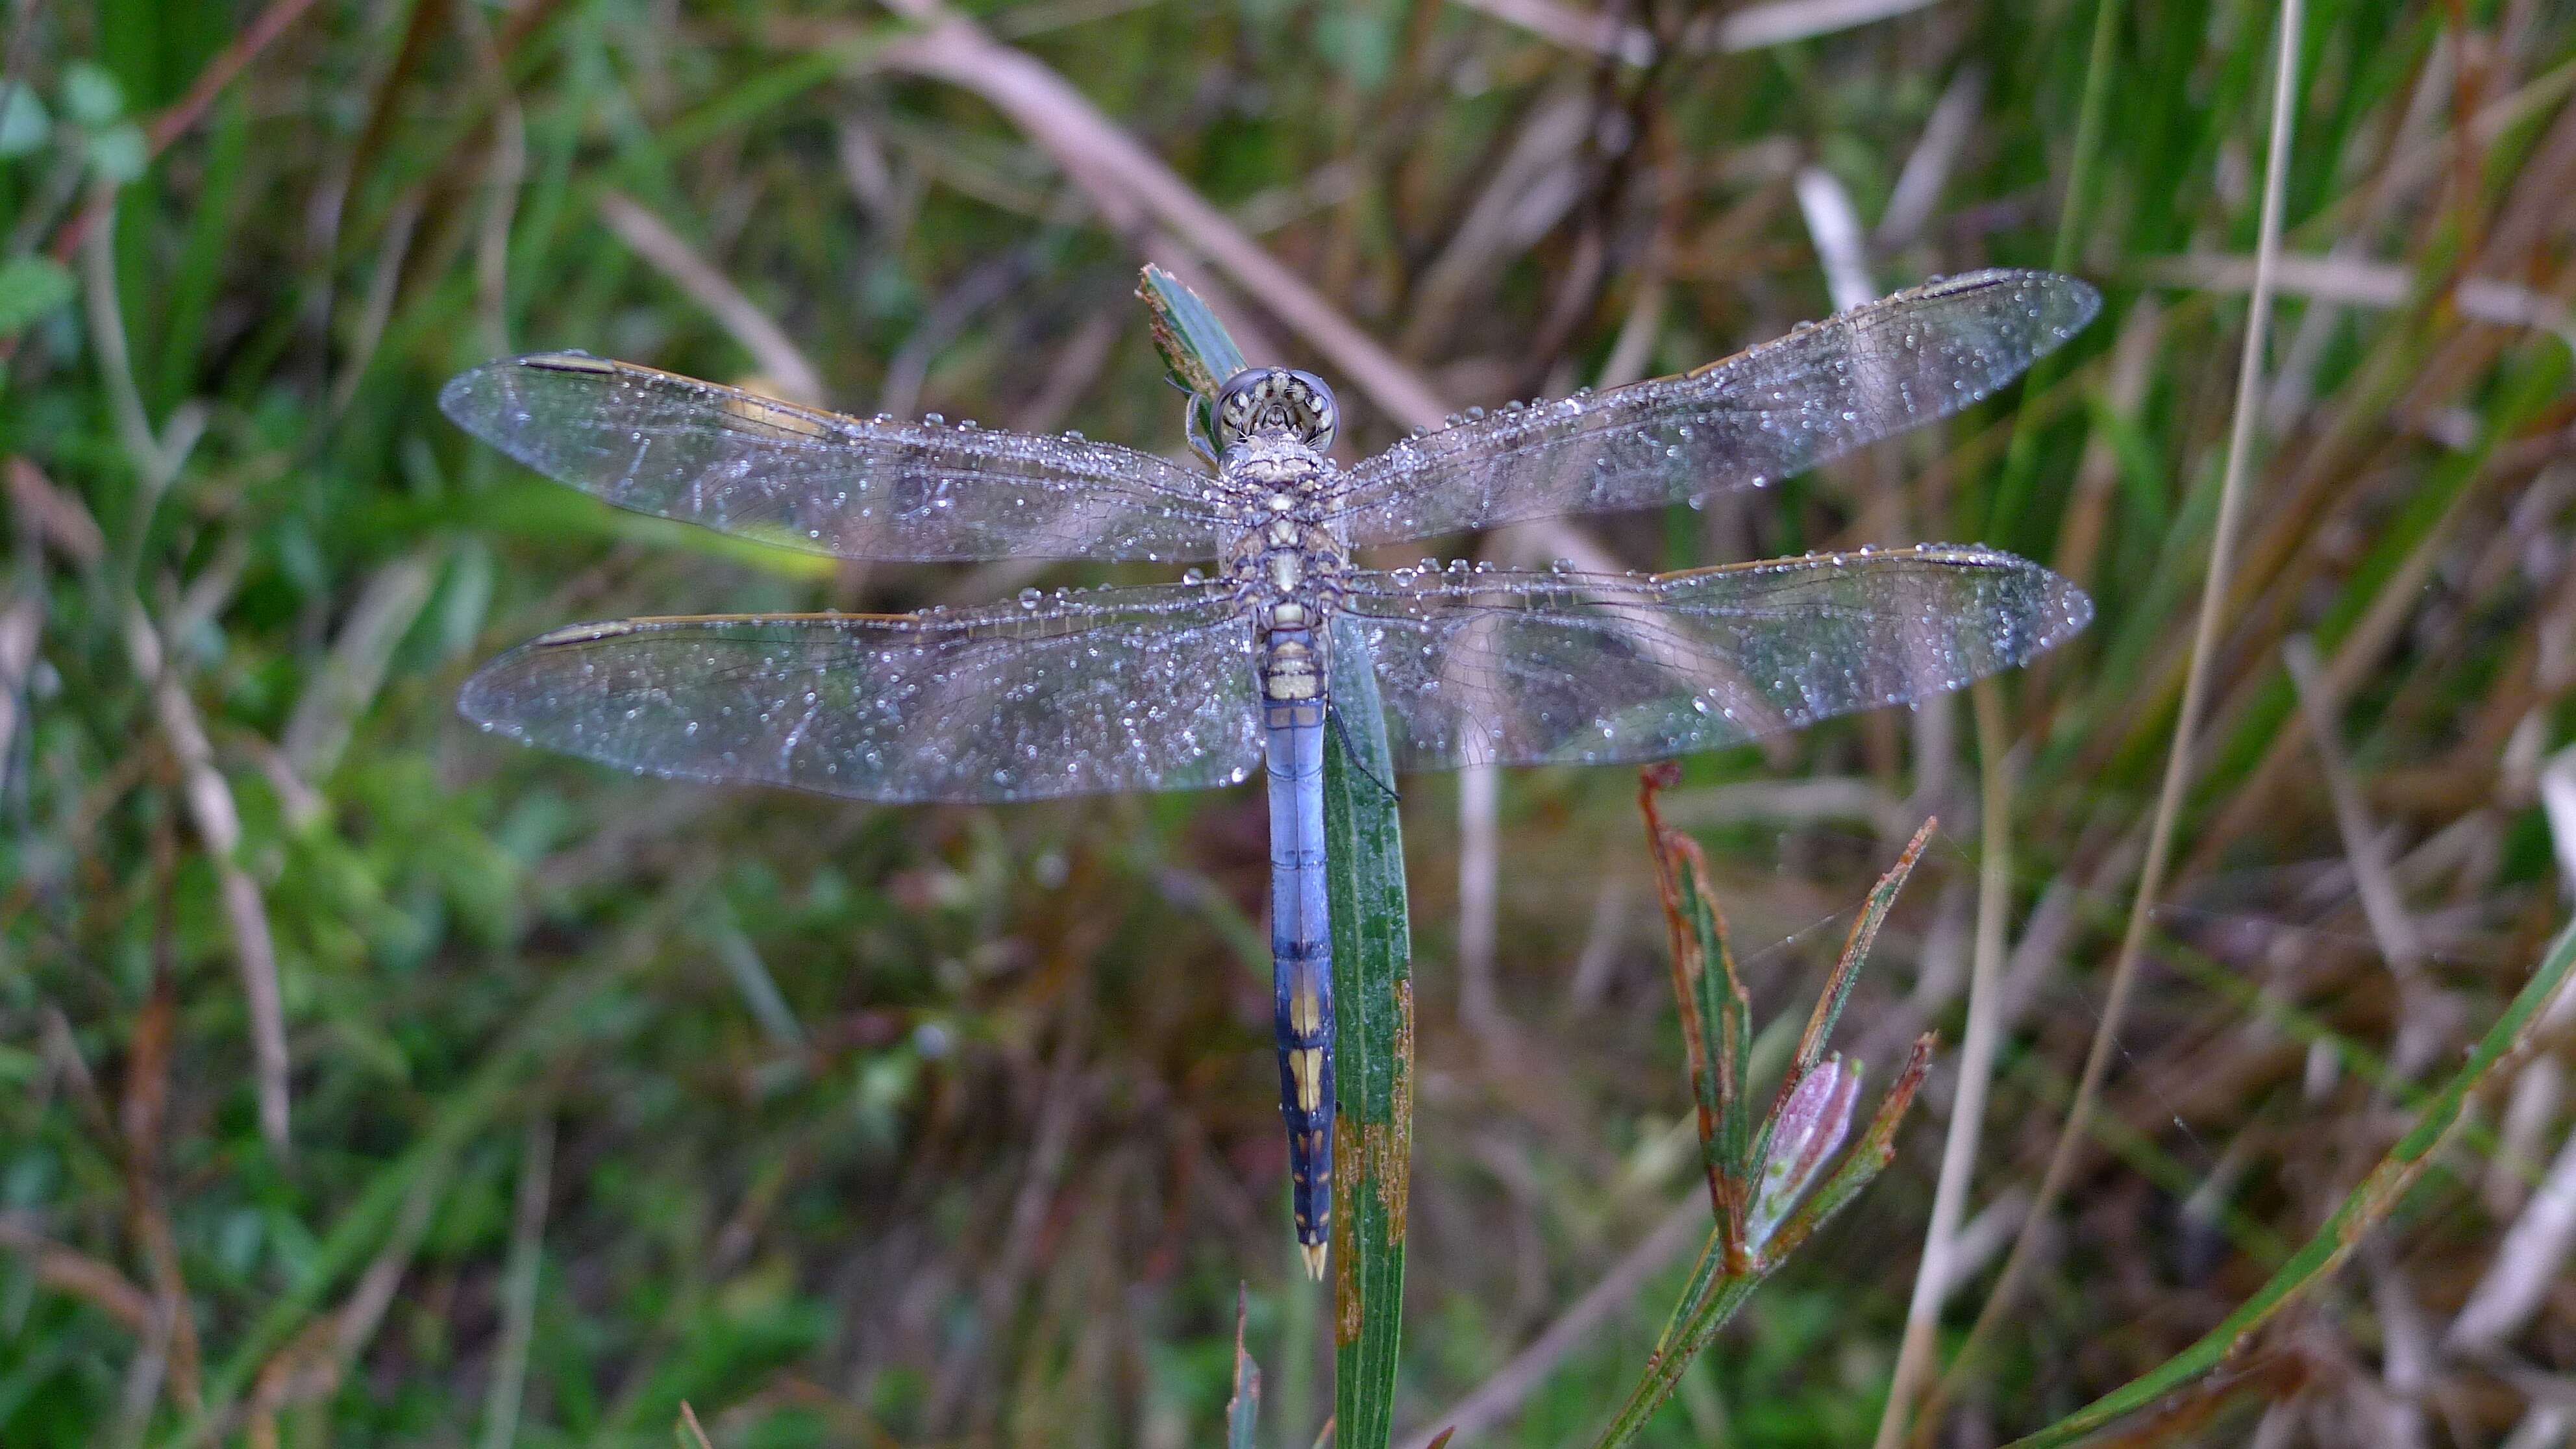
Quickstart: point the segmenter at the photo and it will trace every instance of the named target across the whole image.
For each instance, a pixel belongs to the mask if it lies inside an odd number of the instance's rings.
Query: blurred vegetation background
[[[1252,355],[1333,378],[1362,452],[1446,411],[1691,367],[1868,294],[1987,264],[2058,265],[2105,289],[2103,319],[2007,398],[1745,502],[1465,539],[1477,556],[1660,569],[1823,547],[1976,539],[2046,560],[2096,594],[2095,627],[2003,686],[1984,730],[1961,699],[1692,761],[1664,809],[1705,844],[1760,1009],[1808,1000],[1870,883],[1927,813],[1944,821],[1842,1030],[1882,1080],[1925,1026],[1957,1040],[1978,943],[1981,840],[2013,842],[1988,931],[2000,1043],[1935,1340],[1955,1351],[2025,1217],[2097,1026],[2176,718],[2246,332],[2278,12],[2236,0],[1774,0],[1734,7],[1582,0],[1045,0],[960,7],[691,0],[7,0],[0,54],[0,438],[9,549],[0,663],[0,1444],[182,1444],[200,1422],[248,1444],[662,1444],[684,1399],[717,1445],[1208,1443],[1222,1423],[1239,1280],[1265,1375],[1264,1443],[1311,1444],[1330,1402],[1330,1316],[1288,1234],[1260,915],[1266,844],[1259,789],[994,809],[889,809],[627,778],[479,738],[451,710],[474,662],[543,628],[632,612],[920,606],[1104,576],[1084,567],[834,567],[612,512],[472,446],[435,412],[441,380],[492,354],[571,346],[829,403],[1181,448],[1180,414],[1130,294],[1147,258],[1205,292]],[[2516,990],[2562,917],[2576,838],[2576,407],[2569,390],[2576,237],[2576,11],[2544,0],[2323,0],[2300,25],[2279,296],[2201,739],[2106,1089],[1989,1352],[1960,1375],[1935,1443],[1992,1444],[2131,1378],[2210,1327],[2311,1233]],[[1635,775],[1604,768],[1408,784],[1420,1081],[1400,1439],[1474,1413],[1476,1444],[1587,1443],[1633,1382],[1707,1224]],[[2561,1011],[2349,1268],[2131,1442],[2555,1446],[2576,1430],[2569,1018]],[[1646,1432],[1656,1444],[1852,1445],[1874,1434],[1905,1331],[1961,1058],[1945,1051],[1887,1176],[1759,1295]]]

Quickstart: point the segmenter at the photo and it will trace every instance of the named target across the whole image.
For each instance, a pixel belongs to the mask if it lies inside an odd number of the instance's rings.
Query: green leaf
[[[43,147],[51,133],[51,119],[40,99],[26,82],[19,81],[0,88],[0,159],[26,155]]]
[[[69,302],[74,292],[74,281],[66,268],[46,255],[36,254],[13,258],[0,265],[0,336],[10,335]]]
[[[1336,1354],[1336,1443],[1344,1449],[1382,1449],[1391,1439],[1398,1359],[1411,1141],[1413,1016],[1407,902],[1397,801],[1387,786],[1393,774],[1373,667],[1363,632],[1346,615],[1336,620],[1329,665],[1333,711],[1342,724],[1328,732],[1325,753],[1325,828],[1337,1007],[1335,1177],[1333,1247]]]
[[[1877,934],[1938,823],[1928,818],[1873,888],[1851,930],[1824,993],[1819,998],[1794,1055],[1788,1081],[1792,1084],[1821,1062],[1828,1043]]]
[[[1657,794],[1678,779],[1678,770],[1668,764],[1641,770],[1639,795],[1668,929],[1675,996],[1696,1103],[1704,1169],[1729,1268],[1740,1267],[1745,1235],[1746,1185],[1755,1167],[1748,1157],[1752,1134],[1748,1095],[1752,1030],[1749,999],[1734,963],[1723,913],[1710,889],[1706,858],[1695,840],[1663,824],[1656,805]],[[1717,973],[1708,969],[1712,957],[1720,964]]]
[[[94,129],[111,125],[124,113],[124,100],[121,87],[111,72],[96,62],[75,59],[65,67],[62,83],[62,99],[65,113],[82,127]]]
[[[140,177],[148,167],[150,159],[148,143],[141,127],[129,122],[115,125],[95,133],[89,138],[87,156],[92,169],[100,179],[119,185],[131,182]]]
[[[1153,339],[1177,379],[1205,400],[1212,400],[1224,382],[1249,365],[1227,331],[1201,298],[1168,272],[1150,265],[1143,268],[1137,295],[1149,306]]]
[[[2195,1343],[2124,1386],[2012,1445],[2007,1449],[2046,1449],[2074,1442],[2218,1366],[2258,1328],[2335,1271],[2369,1231],[2392,1212],[2460,1120],[2464,1103],[2501,1061],[2522,1051],[2531,1027],[2565,983],[2576,960],[2576,924],[2569,925],[2552,944],[2534,974],[2470,1054],[2469,1059],[2373,1170],[2347,1195],[2310,1240],[2247,1301]]]
[[[1316,49],[1361,92],[1372,95],[1384,87],[1393,71],[1400,39],[1397,14],[1375,5],[1335,7],[1318,15],[1315,29]]]

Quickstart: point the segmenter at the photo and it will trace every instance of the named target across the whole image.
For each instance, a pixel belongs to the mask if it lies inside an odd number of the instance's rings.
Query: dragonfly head
[[[1222,449],[1259,434],[1284,432],[1306,446],[1321,451],[1330,448],[1338,423],[1338,408],[1329,386],[1312,373],[1286,368],[1252,368],[1234,375],[1219,391],[1216,408],[1217,442]]]

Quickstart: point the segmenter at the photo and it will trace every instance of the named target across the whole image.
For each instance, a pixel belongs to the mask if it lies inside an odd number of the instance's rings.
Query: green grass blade
[[[1671,766],[1642,770],[1639,795],[1670,939],[1674,993],[1698,1112],[1703,1164],[1729,1267],[1741,1268],[1747,1181],[1754,1168],[1747,1155],[1752,1134],[1747,1084],[1752,1033],[1749,1000],[1733,961],[1723,914],[1709,888],[1706,858],[1694,840],[1663,825],[1656,806],[1656,795],[1679,777]]]
[[[2008,1449],[2045,1449],[2074,1442],[2116,1419],[2143,1407],[2218,1365],[2255,1330],[2335,1271],[2368,1231],[2391,1213],[2460,1119],[2464,1103],[2501,1061],[2521,1049],[2526,1032],[2565,983],[2576,957],[2576,924],[2557,937],[2529,981],[2474,1049],[2465,1065],[2429,1104],[2414,1125],[2342,1202],[2298,1253],[2237,1310],[2190,1347],[2108,1395],[2012,1445]]]
[[[1176,376],[1202,398],[1212,400],[1223,382],[1249,365],[1230,335],[1201,298],[1164,269],[1150,265],[1143,268],[1137,295],[1150,309],[1153,340]]]
[[[1413,1014],[1407,905],[1397,801],[1385,785],[1393,776],[1373,669],[1360,631],[1337,620],[1330,663],[1333,710],[1344,726],[1328,732],[1325,754],[1325,823],[1337,1010],[1335,1176],[1333,1245],[1336,1360],[1336,1443],[1346,1449],[1378,1449],[1390,1442],[1397,1372],[1411,1135]]]
[[[1764,1272],[1758,1269],[1741,1274],[1716,1276],[1702,1291],[1703,1295],[1667,1334],[1667,1340],[1651,1358],[1640,1381],[1596,1444],[1596,1449],[1615,1449],[1634,1440],[1678,1386],[1684,1372],[1721,1329],[1735,1316],[1762,1280]]]
[[[1751,1132],[1747,1083],[1751,1035],[1749,998],[1736,971],[1722,913],[1708,891],[1705,864],[1693,850],[1690,870],[1682,874],[1680,888],[1699,956],[1690,983],[1696,998],[1693,1016],[1700,1036],[1699,1049],[1709,1067],[1694,1087],[1703,1110],[1703,1159],[1714,1183],[1720,1176],[1746,1182],[1753,1167],[1745,1158]],[[1738,1231],[1744,1203],[1739,1192],[1732,1203]]]
[[[1213,405],[1222,383],[1250,365],[1228,332],[1201,298],[1170,273],[1150,264],[1142,269],[1137,295],[1149,308],[1152,337],[1174,380],[1191,390],[1190,428],[1199,437],[1213,437]]]
[[[2114,68],[2113,53],[2123,8],[2121,0],[2096,0],[2084,85],[2059,224],[2051,253],[2050,270],[2063,273],[2074,270],[2083,237],[2083,218],[2089,214]],[[2031,408],[2017,411],[2001,476],[1992,493],[1984,536],[2010,539],[2025,548],[2038,548],[2038,541],[2011,538],[2029,512],[2036,481],[2038,419]],[[2067,364],[2062,354],[2053,353],[2036,360],[2023,387],[2024,398],[2035,398],[2053,383]]]
[[[203,365],[207,324],[223,278],[223,268],[246,212],[238,202],[249,152],[252,115],[250,104],[237,92],[220,109],[214,121],[196,211],[189,224],[185,244],[170,274],[163,304],[166,320],[154,399],[158,409],[166,410],[185,398],[197,382],[196,370]]]

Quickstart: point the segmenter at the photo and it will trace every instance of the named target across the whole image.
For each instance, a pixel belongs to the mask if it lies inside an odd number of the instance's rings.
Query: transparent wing
[[[498,361],[459,374],[441,391],[441,407],[460,426],[538,472],[623,507],[805,550],[855,558],[924,561],[1014,557],[1168,559],[1214,557],[1218,518],[1206,495],[1212,480],[1151,454],[1084,440],[850,417],[586,354],[552,353]]]
[[[1345,604],[1349,632],[1369,641],[1398,769],[1441,769],[1476,763],[1635,762],[1720,747],[1853,711],[1920,700],[2017,664],[2068,636],[2090,619],[2091,602],[2067,580],[2015,556],[1976,548],[1931,546],[1898,552],[1813,556],[1653,576],[1431,570],[1358,574]]]
[[[1072,593],[1028,610],[1011,604],[940,614],[645,619],[560,629],[498,657],[467,682],[459,706],[470,719],[516,739],[647,773],[713,782],[755,782],[878,801],[1011,801],[1108,791],[1210,787],[1244,780],[1260,759],[1248,622],[1210,588],[1188,585]]]
[[[2001,387],[2091,320],[2100,299],[2091,287],[2066,277],[2027,271],[1985,271],[1899,293],[1683,375],[1504,411],[1398,444],[1354,467],[1344,509],[1354,544],[1391,542],[1539,517],[1664,505],[1764,485],[1896,432],[1955,412]]]

